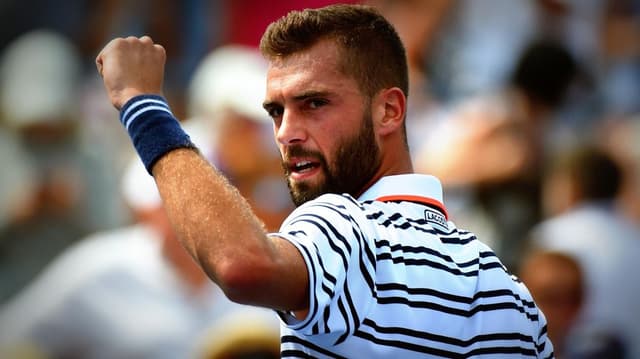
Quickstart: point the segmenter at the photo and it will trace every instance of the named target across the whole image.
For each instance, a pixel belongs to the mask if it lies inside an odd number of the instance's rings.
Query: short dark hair
[[[533,42],[523,51],[512,74],[512,83],[518,88],[523,91],[534,100],[547,106],[553,108],[560,106],[564,100],[572,82],[580,74],[579,65],[567,48],[559,43],[551,40],[541,39]]]
[[[622,184],[623,179],[623,175],[621,167],[611,155],[595,145],[583,145],[575,148],[560,156],[556,162],[555,167],[566,172],[570,177],[578,186],[584,200],[610,200],[616,197]]]
[[[405,50],[401,40],[394,28],[376,9],[370,6],[350,4],[336,4],[317,9],[306,9],[302,11],[293,11],[274,22],[267,28],[260,42],[260,49],[264,56],[269,59],[284,57],[309,48],[325,38],[337,43],[342,54],[341,69],[347,76],[352,76],[358,83],[363,94],[370,98],[384,88],[399,87],[408,96],[408,70]]]

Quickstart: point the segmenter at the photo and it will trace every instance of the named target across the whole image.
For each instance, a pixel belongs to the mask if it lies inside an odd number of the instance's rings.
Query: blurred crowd
[[[239,188],[268,228],[274,230],[292,209],[267,115],[261,108],[266,66],[255,48],[267,24],[290,10],[336,3],[332,0],[283,0],[276,2],[252,0],[67,0],[0,1],[0,270],[0,357],[33,358],[62,357],[104,358],[159,357],[206,357],[210,358],[277,357],[277,318],[228,302],[183,253],[168,226],[151,177],[141,168],[102,87],[93,62],[100,49],[114,36],[148,35],[167,49],[165,94],[173,110],[205,155]],[[395,25],[406,46],[411,82],[407,128],[416,171],[439,176],[445,188],[445,202],[453,220],[493,247],[508,269],[526,283],[547,317],[558,358],[640,358],[640,282],[633,277],[635,260],[640,256],[640,0],[352,0],[376,6]]]

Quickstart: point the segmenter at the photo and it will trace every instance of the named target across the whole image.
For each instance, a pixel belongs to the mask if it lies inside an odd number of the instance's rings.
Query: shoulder
[[[307,202],[295,209],[288,217],[284,223],[289,223],[303,216],[310,216],[332,217],[336,216],[348,219],[358,215],[359,213],[365,211],[361,203],[348,194],[324,194],[313,200]]]
[[[327,244],[336,243],[342,243],[349,247],[348,243],[355,238],[361,238],[368,231],[364,230],[368,221],[366,211],[362,204],[349,195],[325,194],[300,206],[293,211],[283,223],[277,236],[286,238],[295,243],[305,243],[315,248],[319,243]]]

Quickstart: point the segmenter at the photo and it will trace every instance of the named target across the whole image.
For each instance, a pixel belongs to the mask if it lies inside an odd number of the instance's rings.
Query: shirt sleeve
[[[309,311],[306,318],[299,320],[286,313],[279,313],[282,319],[289,328],[305,335],[330,334],[335,335],[337,345],[355,331],[373,303],[375,296],[375,246],[372,236],[362,229],[367,227],[367,218],[359,204],[349,196],[325,195],[298,208],[284,222],[279,233],[271,234],[286,239],[295,245],[302,255],[307,265],[309,276]]]

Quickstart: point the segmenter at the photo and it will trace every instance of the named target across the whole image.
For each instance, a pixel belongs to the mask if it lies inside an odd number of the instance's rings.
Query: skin
[[[237,302],[293,311],[300,317],[305,315],[309,304],[309,288],[307,268],[300,254],[294,246],[284,239],[267,236],[263,225],[252,212],[246,200],[196,150],[178,149],[165,154],[154,166],[152,171],[168,215],[182,244],[212,280],[218,284],[229,298]],[[336,147],[360,132],[367,102],[354,80],[337,71],[338,50],[332,42],[324,40],[303,52],[272,61],[268,73],[265,107],[273,117],[275,138],[285,163],[316,159],[303,156],[290,157],[291,146],[301,146],[324,157],[330,167],[335,165]],[[143,94],[161,94],[165,55],[164,49],[147,37],[113,39],[95,59],[111,103],[119,110],[133,96]],[[403,143],[402,129],[406,108],[406,99],[400,88],[383,89],[370,100],[370,109],[375,141],[380,151],[380,167],[353,196],[357,196],[382,176],[412,172],[409,154]],[[307,172],[293,171],[287,180],[294,186],[303,182],[311,186],[318,186],[326,176],[322,169],[316,167]]]

